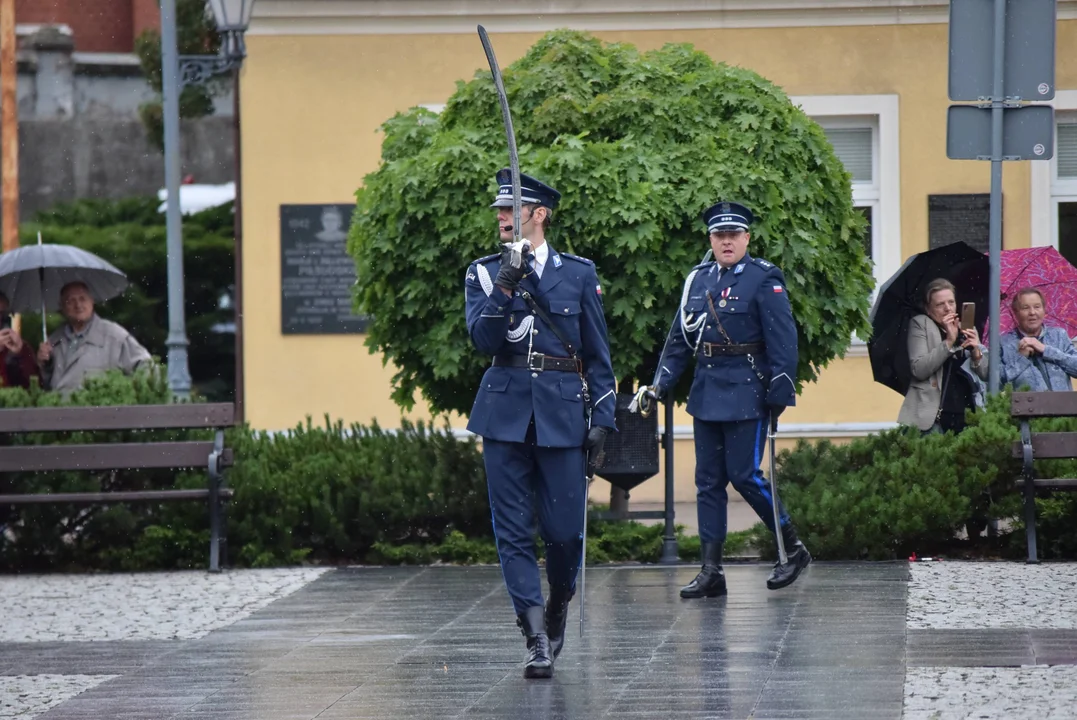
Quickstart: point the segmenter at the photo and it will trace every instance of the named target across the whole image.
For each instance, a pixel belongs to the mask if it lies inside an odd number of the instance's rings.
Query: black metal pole
[[[678,543],[675,530],[674,484],[673,400],[669,398],[665,403],[664,430],[662,441],[665,453],[665,524],[661,562],[667,564],[679,562]]]

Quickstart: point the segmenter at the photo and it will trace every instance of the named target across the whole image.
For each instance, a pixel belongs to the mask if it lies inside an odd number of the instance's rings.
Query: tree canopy
[[[623,389],[635,379],[649,381],[679,302],[685,276],[709,249],[701,212],[720,199],[743,201],[756,215],[749,252],[777,264],[785,273],[799,336],[798,388],[848,347],[853,332],[865,333],[873,278],[864,245],[865,220],[852,204],[850,178],[821,129],[775,85],[750,70],[719,63],[685,43],[643,53],[629,43],[605,44],[583,32],[560,30],[546,34],[503,74],[516,132],[522,171],[556,187],[563,196],[548,237],[554,248],[593,259],[602,284],[614,369]],[[496,192],[495,172],[509,163],[497,96],[489,70],[479,70],[471,81],[459,83],[440,115],[418,107],[397,114],[383,124],[382,164],[363,179],[350,232],[349,249],[357,264],[356,309],[371,316],[366,345],[396,365],[393,399],[409,409],[419,389],[434,411],[469,412],[481,374],[490,361],[471,348],[465,324],[463,281],[469,262],[500,249],[494,216],[488,206]]]

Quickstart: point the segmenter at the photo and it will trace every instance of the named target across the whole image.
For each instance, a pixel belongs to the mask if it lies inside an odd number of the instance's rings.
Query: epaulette
[[[500,253],[495,253],[483,257],[473,261],[473,264],[483,264],[491,261],[500,258]]]
[[[562,257],[566,257],[582,263],[590,265],[594,265],[593,261],[589,259],[571,254],[564,252],[559,253]]]
[[[715,264],[716,261],[710,260],[697,265],[692,269],[703,269]]]
[[[766,260],[759,258],[753,257],[752,260],[754,263],[767,270],[775,268],[774,264]]]

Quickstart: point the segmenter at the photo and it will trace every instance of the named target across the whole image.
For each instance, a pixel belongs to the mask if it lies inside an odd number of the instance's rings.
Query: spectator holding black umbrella
[[[981,385],[975,376],[986,381],[988,370],[986,354],[975,328],[961,329],[957,310],[956,289],[953,283],[943,278],[937,278],[926,285],[923,298],[925,312],[911,318],[908,328],[909,387],[897,419],[900,424],[917,427],[925,434],[950,431],[957,433],[965,429],[965,411],[975,408]]]

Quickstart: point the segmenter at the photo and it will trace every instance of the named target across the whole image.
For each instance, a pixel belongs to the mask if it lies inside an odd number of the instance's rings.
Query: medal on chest
[[[721,298],[719,302],[719,307],[726,307],[728,298],[730,294],[730,288],[728,287],[721,292]]]

